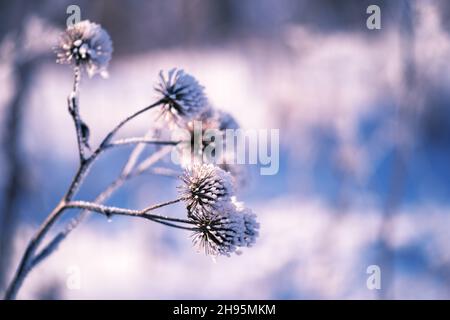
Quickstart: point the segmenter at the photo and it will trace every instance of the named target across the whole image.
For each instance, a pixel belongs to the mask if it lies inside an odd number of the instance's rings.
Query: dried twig
[[[171,151],[171,147],[167,146],[152,154],[148,159],[143,161],[144,165],[139,172],[135,172],[131,171],[136,164],[137,159],[143,150],[143,144],[138,144],[134,149],[129,158],[120,175],[101,193],[95,198],[94,203],[99,204],[103,203],[118,189],[128,180],[143,173],[151,166]],[[33,268],[56,250],[61,242],[67,238],[67,236],[83,222],[91,211],[84,208],[80,213],[67,224],[64,229],[57,234],[41,251],[37,253],[31,264]],[[160,221],[154,221],[165,224],[168,224]]]
[[[32,263],[35,259],[35,253],[47,232],[64,211],[71,200],[76,193],[92,165],[103,152],[110,147],[109,142],[115,135],[125,124],[139,115],[161,104],[161,100],[136,112],[122,121],[109,132],[94,152],[88,158],[85,153],[84,136],[80,129],[82,121],[78,114],[77,96],[79,77],[75,75],[73,88],[74,90],[69,97],[68,101],[69,105],[69,109],[75,124],[77,135],[78,147],[80,159],[79,167],[66,193],[35,234],[29,243],[24,254],[14,277],[6,292],[5,299],[14,299],[26,276],[31,269],[36,263]],[[75,74],[77,74],[77,68],[75,68]]]

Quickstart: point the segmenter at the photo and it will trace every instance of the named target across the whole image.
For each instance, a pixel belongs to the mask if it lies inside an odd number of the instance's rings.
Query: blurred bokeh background
[[[81,113],[90,126],[94,145],[118,121],[154,99],[153,87],[160,69],[179,67],[194,75],[204,86],[212,104],[232,113],[244,128],[280,128],[280,171],[274,176],[261,176],[257,166],[251,166],[247,186],[240,191],[240,198],[257,213],[262,230],[256,246],[235,257],[213,260],[193,250],[187,233],[140,220],[92,216],[66,239],[55,253],[30,273],[18,298],[57,299],[101,298],[268,299],[352,299],[450,299],[450,65],[450,3],[444,0],[412,1],[253,0],[55,1],[0,1],[0,294],[9,280],[31,235],[63,194],[77,166],[75,134],[65,101],[73,80],[69,67],[56,65],[51,49],[67,20],[66,6],[76,3],[81,9],[81,17],[101,24],[110,34],[115,47],[108,80],[84,78],[81,87]],[[148,174],[131,181],[107,202],[113,205],[136,208],[176,197],[176,178]],[[100,159],[77,198],[91,200],[118,174],[132,148],[122,148]],[[148,114],[127,127],[122,136],[142,135],[153,123],[155,114]],[[366,29],[366,8],[371,4],[380,5],[382,30]],[[368,290],[366,283],[370,264],[381,268],[381,290]],[[81,288],[72,288],[67,284],[74,269],[81,275]],[[161,214],[183,215],[181,205],[162,210]],[[52,235],[67,222],[74,211],[53,228]]]

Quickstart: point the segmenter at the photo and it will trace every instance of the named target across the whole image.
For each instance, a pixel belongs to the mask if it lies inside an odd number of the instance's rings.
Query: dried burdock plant
[[[182,196],[187,205],[188,215],[206,215],[216,210],[220,210],[222,206],[228,203],[233,195],[233,185],[231,175],[218,167],[211,164],[194,164],[191,169],[187,169],[181,178],[184,183],[180,187]]]
[[[103,204],[114,192],[130,179],[152,170],[152,166],[182,143],[190,144],[193,140],[177,141],[153,139],[151,130],[142,137],[116,139],[116,134],[128,122],[151,109],[159,108],[168,120],[180,127],[190,128],[193,121],[200,121],[206,124],[207,128],[221,131],[239,128],[232,116],[212,108],[208,102],[203,88],[194,77],[179,69],[171,69],[166,76],[161,71],[159,81],[155,88],[159,95],[159,100],[135,112],[119,123],[107,134],[95,149],[90,146],[89,126],[81,119],[79,101],[81,76],[86,72],[90,77],[96,74],[106,75],[113,48],[109,35],[100,25],[87,21],[82,21],[68,28],[61,36],[58,44],[55,48],[58,63],[68,64],[72,67],[74,76],[73,88],[68,97],[68,109],[74,123],[78,148],[79,166],[65,194],[35,233],[28,244],[15,274],[6,292],[5,299],[14,299],[27,276],[33,268],[54,252],[61,242],[84,220],[88,213],[93,212],[107,216],[120,215],[142,218],[177,229],[191,231],[192,242],[206,253],[213,256],[222,255],[228,256],[243,247],[251,247],[258,235],[259,225],[254,214],[241,203],[236,201],[233,171],[228,172],[212,163],[205,163],[206,160],[185,165],[183,174],[175,176],[180,180],[178,199],[151,205],[141,210],[137,210],[107,206]],[[110,149],[124,145],[136,145],[119,175],[93,202],[73,200],[95,161]],[[68,208],[81,210],[72,221],[44,246],[42,244],[50,229]],[[187,212],[184,218],[179,218],[164,216],[153,213],[157,209],[174,204],[180,202],[185,203]],[[143,161],[139,159],[147,145],[156,145],[161,146]],[[171,170],[153,170],[155,174],[164,174]]]
[[[192,119],[201,114],[209,107],[204,91],[204,87],[200,85],[196,79],[182,70],[174,68],[169,71],[166,79],[162,71],[159,73],[160,81],[154,89],[161,94],[161,99],[165,113],[174,120],[182,123],[188,120]]]
[[[240,204],[233,201],[223,204],[220,209],[204,211],[196,211],[191,215],[197,229],[193,235],[194,244],[198,245],[199,249],[203,249],[206,254],[219,255],[224,255],[228,256],[232,253],[240,253],[239,248],[251,246],[255,241],[258,234],[259,225],[256,221],[256,215],[249,209],[244,207]]]
[[[86,20],[69,27],[61,36],[59,43],[55,50],[57,57],[57,62],[63,64],[70,64],[84,67],[91,77],[97,73],[106,75],[107,69],[112,53],[112,43],[108,33],[97,24]]]

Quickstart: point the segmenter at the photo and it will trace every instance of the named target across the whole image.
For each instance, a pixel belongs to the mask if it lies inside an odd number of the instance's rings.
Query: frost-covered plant
[[[236,164],[236,151],[228,149],[226,135],[226,130],[236,130],[240,128],[239,124],[231,114],[216,108],[210,107],[198,116],[184,124],[184,128],[188,133],[190,140],[179,144],[177,148],[180,155],[181,165],[188,168],[196,163],[214,163],[219,167],[232,175],[233,181],[235,186],[242,186],[246,184],[247,178],[247,173],[244,167]],[[231,145],[231,149],[235,147]],[[208,154],[207,150],[211,153]]]
[[[239,129],[239,125],[232,115],[226,112],[211,107],[195,118],[187,123],[185,127],[189,132],[191,137],[189,148],[188,148],[191,153],[190,156],[194,157],[194,158],[203,156],[203,154],[206,148],[212,145],[214,147],[218,143],[207,136],[214,134],[222,137],[222,147],[225,148],[225,132],[228,128],[234,130]],[[198,130],[196,126],[201,127],[201,132],[195,135],[195,130]]]
[[[184,72],[184,70],[173,68],[168,73],[167,78],[161,70],[159,75],[160,81],[154,89],[161,94],[161,99],[163,106],[165,112],[169,118],[174,120],[177,122],[181,120],[189,120],[197,116],[206,111],[209,106],[204,91],[204,87],[200,85],[194,77]]]
[[[232,179],[231,175],[218,167],[211,164],[195,164],[191,169],[187,169],[181,178],[184,184],[180,186],[182,196],[187,205],[188,215],[205,215],[220,209],[225,204],[231,201],[234,192],[233,190]]]
[[[256,216],[249,208],[239,207],[235,202],[228,202],[223,205],[220,210],[206,211],[198,215],[194,214],[192,218],[197,229],[193,234],[193,242],[202,250],[207,254],[228,256],[232,253],[239,253],[239,247],[249,247],[253,245],[258,235],[259,224],[256,221]]]
[[[68,96],[68,109],[74,123],[78,146],[79,166],[67,191],[33,236],[28,244],[15,274],[6,292],[5,299],[14,299],[22,284],[31,270],[55,251],[58,246],[84,219],[89,212],[99,213],[109,217],[113,215],[123,215],[142,218],[174,228],[191,231],[193,243],[206,253],[214,256],[223,255],[228,256],[232,253],[240,253],[239,248],[252,246],[258,234],[259,225],[254,214],[241,203],[236,201],[233,177],[227,172],[212,163],[197,163],[184,169],[184,173],[175,175],[180,181],[179,192],[180,196],[176,199],[152,205],[140,210],[107,206],[103,204],[114,192],[130,179],[148,171],[159,174],[151,167],[180,143],[191,143],[191,141],[168,141],[152,138],[151,130],[143,136],[120,139],[114,138],[119,130],[131,120],[149,110],[157,107],[178,125],[188,129],[193,119],[202,119],[208,127],[223,131],[227,129],[235,129],[239,126],[232,116],[211,108],[207,101],[203,88],[194,77],[179,69],[170,70],[166,78],[161,70],[159,83],[155,89],[159,96],[157,101],[135,112],[119,123],[107,134],[95,149],[90,146],[89,126],[81,119],[79,107],[80,82],[84,70],[91,76],[98,74],[105,75],[113,50],[109,35],[100,25],[87,21],[82,21],[68,28],[61,36],[58,44],[55,48],[58,63],[70,64],[73,68],[74,77],[72,90]],[[91,202],[74,200],[91,167],[100,155],[115,147],[124,145],[136,145],[119,175],[110,185]],[[42,242],[52,227],[68,208],[81,210],[72,221],[43,247]],[[183,201],[186,205],[187,212],[184,218],[169,217],[152,213],[157,209],[174,204]],[[147,145],[156,145],[161,146],[143,160],[139,159]]]
[[[112,54],[113,49],[111,40],[107,32],[98,24],[85,20],[68,27],[66,31],[61,34],[59,43],[55,48],[58,63],[65,64],[71,64],[75,66],[79,66],[85,68],[89,75],[92,76],[98,73],[106,75],[107,68]]]

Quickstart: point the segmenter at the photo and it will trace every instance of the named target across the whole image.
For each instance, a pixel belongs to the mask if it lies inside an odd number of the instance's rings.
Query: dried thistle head
[[[208,108],[208,104],[206,96],[204,93],[204,87],[200,85],[194,77],[186,73],[181,69],[172,68],[168,73],[166,78],[162,70],[159,75],[159,82],[155,88],[156,91],[161,94],[161,98],[163,102],[163,107],[164,111],[169,117],[177,122],[184,120],[188,121],[204,112]]]
[[[256,222],[256,215],[246,208],[239,209],[235,204],[230,202],[219,210],[209,215],[195,216],[191,218],[195,223],[197,230],[192,234],[193,244],[208,255],[216,256],[221,255],[229,256],[233,253],[239,253],[239,247],[251,247],[255,242],[258,235],[259,223]]]
[[[183,183],[180,187],[180,192],[187,205],[188,215],[195,215],[197,216],[206,215],[216,210],[231,200],[234,192],[232,182],[232,178],[230,174],[211,164],[195,164],[190,169],[186,169],[181,178]]]
[[[201,121],[205,129],[216,129],[220,131],[224,131],[227,129],[236,129],[240,128],[240,127],[237,121],[230,113],[214,108],[208,108],[193,120],[197,121]],[[187,126],[192,127],[192,122]]]
[[[237,214],[242,215],[244,222],[244,227],[245,225],[244,231],[241,235],[240,242],[240,246],[251,247],[256,241],[256,239],[259,235],[259,229],[260,225],[256,219],[256,214],[249,208],[245,207],[244,203],[236,201],[235,197],[233,197],[232,202],[235,208]]]
[[[186,167],[200,159],[201,162],[214,163],[221,162],[222,155],[226,147],[225,131],[228,129],[238,129],[239,125],[232,115],[226,112],[219,110],[210,107],[204,112],[192,120],[186,123],[185,128],[188,134],[188,141],[184,143],[180,143],[177,148],[181,156],[181,166]],[[208,153],[204,152],[207,148],[210,149]]]
[[[213,116],[217,124],[218,129],[223,132],[224,131],[228,129],[232,129],[235,130],[240,128],[240,126],[236,119],[229,113],[217,109]]]
[[[203,157],[204,152],[207,147],[215,149],[212,153],[213,158],[211,162],[215,163],[218,167],[231,174],[235,186],[240,187],[245,185],[248,177],[248,173],[245,166],[236,164],[237,158],[235,149],[227,150],[226,129],[236,130],[240,128],[240,126],[234,117],[230,113],[215,109],[211,109],[203,114],[199,119],[202,123],[202,131],[201,135],[193,135],[194,128],[189,122],[189,130],[191,130],[191,148],[192,152],[191,157],[198,157],[202,156],[203,161],[208,161],[207,157]],[[204,133],[209,130],[216,131],[216,134],[221,136],[222,138],[221,142],[204,138]],[[196,144],[200,147],[196,150],[195,146],[196,142],[195,137],[199,140]],[[218,148],[223,148],[220,153],[215,150]],[[180,147],[184,146],[182,143]]]
[[[64,64],[71,64],[75,66],[79,66],[86,69],[90,77],[98,73],[103,76],[107,76],[107,68],[113,51],[112,42],[108,34],[99,24],[93,23],[88,20],[85,20],[68,27],[61,35],[58,44],[54,49],[57,56],[57,63]]]
[[[240,127],[238,123],[232,115],[226,112],[216,109],[210,108],[204,112],[192,121],[187,124],[187,129],[191,132],[191,136],[194,137],[194,130],[196,129],[195,125],[195,121],[198,121],[201,125],[202,132],[197,135],[203,139],[199,142],[203,149],[211,143],[215,143],[204,139],[205,131],[214,131],[218,134],[224,136],[227,129],[237,130]],[[194,145],[194,139],[190,142]]]

